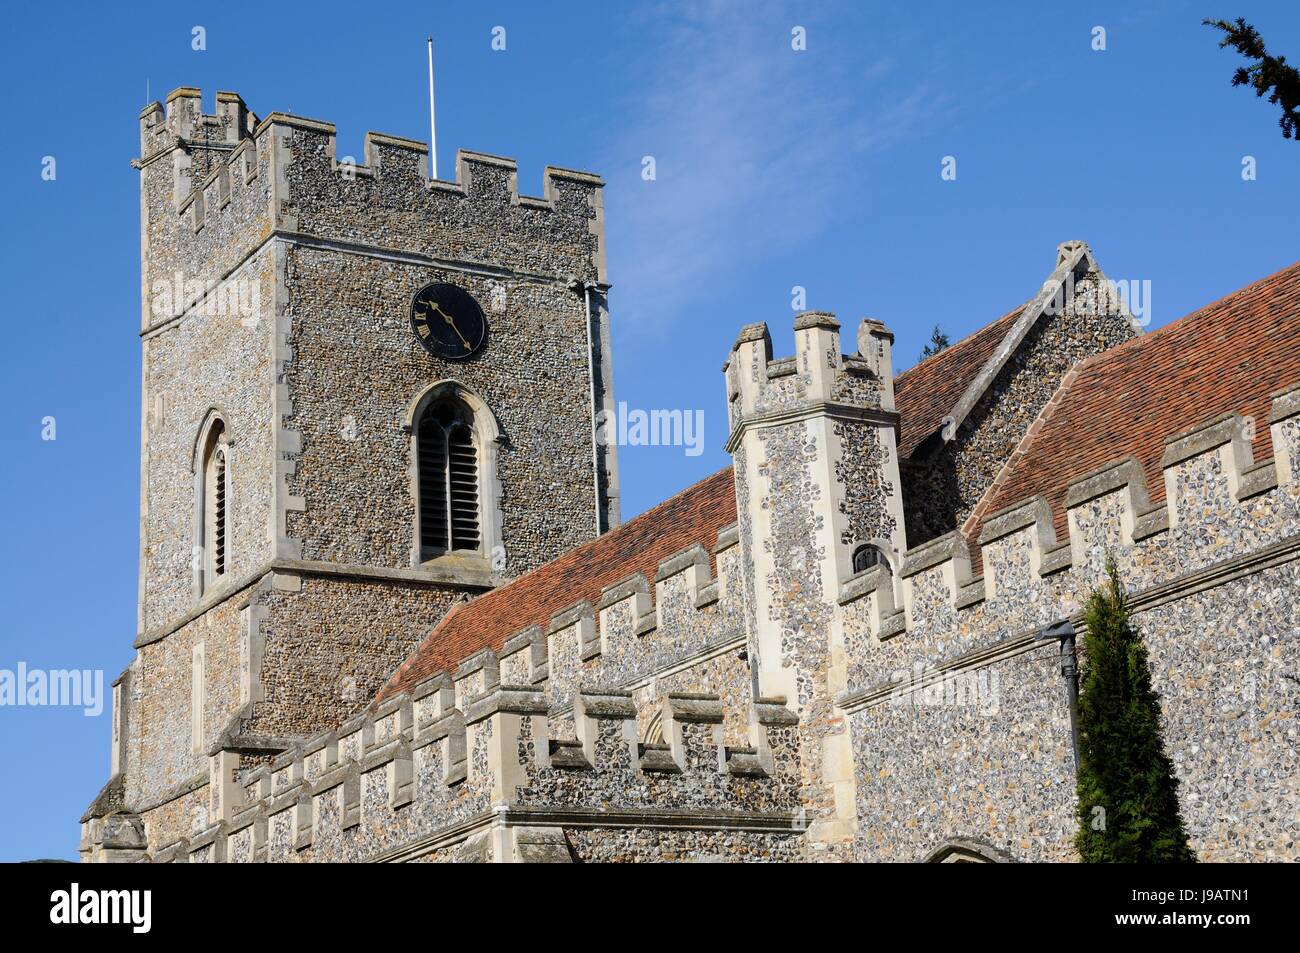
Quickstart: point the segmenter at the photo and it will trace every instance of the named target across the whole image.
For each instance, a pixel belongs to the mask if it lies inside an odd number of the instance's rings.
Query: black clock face
[[[483,311],[474,298],[462,288],[447,283],[434,283],[421,288],[413,297],[411,315],[412,328],[417,338],[430,353],[443,359],[458,360],[467,358],[479,350],[485,341],[487,326]]]

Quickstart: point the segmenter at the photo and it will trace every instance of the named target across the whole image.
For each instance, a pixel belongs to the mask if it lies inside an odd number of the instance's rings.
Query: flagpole
[[[427,37],[430,114],[430,136],[429,157],[430,179],[437,179],[436,135],[434,87],[433,44],[431,36]]]

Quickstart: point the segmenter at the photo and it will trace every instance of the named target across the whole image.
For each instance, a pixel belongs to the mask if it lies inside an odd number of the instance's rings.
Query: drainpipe
[[[594,367],[594,356],[591,308],[591,292],[597,289],[597,285],[574,278],[569,281],[570,289],[583,291],[590,391],[589,389],[589,401],[592,417],[591,452],[595,514],[595,532],[598,537],[603,531],[599,482],[599,459],[597,433]]]
[[[1075,771],[1077,776],[1079,765],[1078,701],[1078,672],[1076,646],[1076,633],[1072,620],[1063,619],[1042,629],[1035,634],[1035,641],[1057,640],[1060,644],[1061,673],[1066,682],[1069,715]]]

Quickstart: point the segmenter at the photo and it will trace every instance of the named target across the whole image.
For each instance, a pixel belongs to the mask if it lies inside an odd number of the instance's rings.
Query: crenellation
[[[454,682],[456,706],[463,711],[467,711],[470,700],[493,690],[500,685],[500,667],[497,655],[490,649],[484,649],[468,658],[458,667],[454,676]]]
[[[405,693],[387,700],[379,705],[373,716],[375,728],[374,743],[377,745],[384,744],[400,736],[409,736],[413,726],[413,703],[411,697]]]
[[[686,802],[736,813],[794,809],[798,774],[797,717],[780,698],[761,698],[750,707],[748,745],[723,744],[724,707],[716,695],[670,692],[660,701],[666,744],[639,743],[636,730],[638,714],[631,691],[613,688],[583,688],[573,698],[576,739],[555,738],[548,724],[549,698],[534,688],[501,683],[470,699],[464,717],[454,708],[417,727],[409,725],[384,742],[378,724],[412,709],[416,695],[427,698],[445,693],[446,676],[439,674],[348,728],[348,733],[371,739],[358,758],[339,740],[337,760],[318,773],[306,765],[334,747],[330,736],[324,734],[245,777],[249,798],[238,810],[151,854],[153,862],[245,862],[367,858],[441,829],[461,831],[453,837],[473,839],[473,818],[486,818],[493,806],[526,806],[530,812],[586,810],[599,805],[605,785],[616,784],[640,810],[676,810]],[[457,779],[447,771],[456,739],[455,721],[459,721],[460,760],[468,769]]]
[[[337,730],[339,741],[339,754],[340,760],[347,758],[360,760],[366,746],[366,727],[368,723],[368,717],[365,712],[361,712],[342,722]]]
[[[163,848],[152,856],[153,863],[188,863],[190,858],[189,851],[189,843],[187,839],[182,838]]]
[[[1134,457],[1119,458],[1071,481],[1065,493],[1068,538],[1057,541],[1052,511],[1043,497],[1029,498],[986,517],[979,539],[983,576],[972,576],[969,550],[961,533],[949,533],[905,552],[899,574],[903,607],[893,610],[888,572],[881,566],[847,578],[840,586],[837,604],[879,643],[898,635],[941,629],[972,610],[985,626],[995,618],[1021,616],[1028,604],[1062,604],[1061,612],[1077,611],[1087,593],[1104,574],[1107,559],[1115,556],[1124,572],[1180,564],[1189,567],[1208,564],[1243,549],[1227,550],[1219,527],[1237,524],[1248,506],[1252,524],[1263,526],[1300,509],[1287,493],[1282,464],[1276,460],[1254,461],[1243,419],[1231,413],[1169,438],[1162,462],[1166,480],[1166,499],[1152,503],[1143,470]],[[1279,538],[1266,530],[1250,535],[1251,545],[1262,545]],[[1282,422],[1300,420],[1300,414],[1284,403]],[[872,651],[871,646],[849,635],[856,652]],[[1274,433],[1274,448],[1285,447],[1285,434]],[[1180,515],[1173,503],[1180,495],[1184,504]]]
[[[1044,497],[1037,496],[988,515],[978,538],[984,570],[986,598],[990,600],[1038,587],[1041,578],[1070,567],[1072,551],[1069,540],[1057,542],[1051,508]]]
[[[621,582],[605,588],[598,603],[598,619],[602,666],[621,667],[633,667],[643,637],[657,625],[657,616],[652,602],[650,581],[639,571]]]
[[[302,745],[304,764],[304,777],[313,783],[336,767],[339,762],[339,749],[337,732],[327,730]]]
[[[749,419],[761,420],[769,415],[795,412],[820,403],[872,411],[885,415],[893,411],[892,383],[886,385],[881,373],[891,359],[889,343],[893,337],[877,322],[865,320],[866,330],[859,333],[859,340],[868,346],[868,354],[846,355],[841,352],[839,324],[831,313],[812,311],[799,313],[795,320],[795,355],[773,360],[771,340],[766,324],[747,325],[741,332],[724,367],[727,381],[733,444]]]
[[[270,796],[272,789],[270,765],[263,764],[241,776],[241,782],[244,788],[244,801],[245,805],[251,804]]]
[[[721,701],[715,695],[675,692],[664,695],[662,720],[664,738],[679,769],[684,773],[703,770],[727,771],[726,754],[722,732],[724,713]]]
[[[959,532],[954,531],[908,551],[904,554],[899,574],[902,581],[902,610],[909,621],[923,618],[930,619],[955,611],[958,600],[971,581],[971,564],[967,541]]]
[[[465,718],[460,709],[452,708],[441,715],[418,725],[411,748],[418,758],[423,757],[431,767],[427,773],[429,778],[435,778],[439,784],[450,787],[467,780],[467,747],[468,741]]]
[[[447,674],[439,672],[421,681],[411,692],[415,730],[422,730],[426,725],[443,717],[456,709],[456,696],[454,682]]]
[[[898,607],[901,601],[898,590],[899,580],[886,564],[878,564],[851,576],[841,584],[838,600],[841,607],[864,599],[868,600],[871,632],[882,641],[901,633],[904,628],[898,624],[905,621],[904,609]]]
[[[657,569],[655,579],[655,596],[656,626],[663,631],[674,631],[674,621],[682,615],[691,613],[717,601],[708,590],[716,587],[716,580],[711,576],[708,550],[697,543],[661,561]]]
[[[294,788],[304,781],[303,749],[299,746],[294,746],[277,756],[270,764],[272,792],[277,795]],[[372,722],[366,720],[364,728],[368,731],[373,730]]]
[[[595,611],[590,603],[583,600],[554,615],[547,627],[547,689],[558,701],[562,699],[562,704],[568,704],[580,680],[584,676],[587,662],[598,657],[601,650],[601,641],[596,629]]]
[[[586,763],[593,767],[607,765],[617,770],[635,770],[638,766],[637,710],[633,703],[631,691],[606,688],[582,689],[574,695],[574,724]]]
[[[546,681],[548,674],[545,634],[540,625],[531,625],[516,633],[505,641],[499,655],[500,680],[510,684],[539,684]]]
[[[1293,492],[1300,483],[1300,395],[1300,388],[1274,399],[1270,425],[1272,443],[1275,453],[1275,462],[1278,485]]]
[[[228,837],[227,824],[223,819],[188,841],[189,863],[227,863]]]

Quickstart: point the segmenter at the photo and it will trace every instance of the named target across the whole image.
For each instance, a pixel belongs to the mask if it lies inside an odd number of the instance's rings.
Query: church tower
[[[215,116],[202,113],[200,91],[182,87],[141,113],[142,427],[139,613],[135,659],[114,685],[113,778],[86,816],[121,810],[148,837],[151,817],[207,819],[209,794],[196,781],[216,748],[239,751],[246,764],[273,757],[294,741],[328,728],[362,708],[437,620],[458,602],[500,584],[617,525],[619,516],[616,450],[596,439],[596,414],[613,409],[601,180],[588,174],[547,167],[541,197],[522,196],[513,160],[459,152],[454,181],[429,180],[426,144],[369,132],[361,159],[338,154],[334,125],[275,112],[260,121],[235,93],[217,92]],[[132,840],[119,817],[115,838]]]

